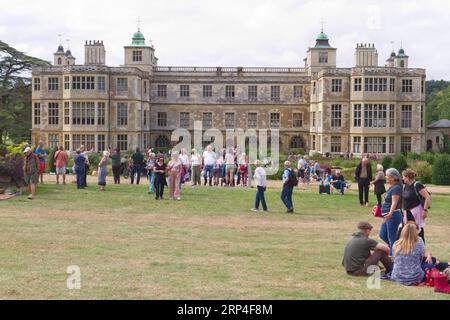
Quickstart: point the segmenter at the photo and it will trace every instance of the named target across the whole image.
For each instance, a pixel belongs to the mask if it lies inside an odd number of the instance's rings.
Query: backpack
[[[294,187],[298,185],[298,179],[292,169],[288,170],[290,171],[289,174],[287,184],[290,187]]]
[[[416,195],[420,201],[421,205],[424,207],[425,200],[421,194],[417,191],[416,184],[421,182],[415,181],[414,184],[414,190]],[[429,209],[431,209],[432,205],[432,200],[431,200],[429,205]],[[426,186],[421,183],[424,187],[426,190]],[[430,199],[431,197],[431,193],[428,192],[428,190],[427,191],[430,195]]]

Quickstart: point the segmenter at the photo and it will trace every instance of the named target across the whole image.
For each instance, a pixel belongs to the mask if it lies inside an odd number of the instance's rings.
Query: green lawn
[[[255,190],[231,189],[187,188],[183,190],[183,201],[157,201],[147,193],[147,185],[107,185],[107,192],[100,193],[94,185],[80,192],[72,185],[63,186],[50,183],[40,187],[36,200],[30,201],[23,196],[0,202],[0,299],[256,299],[449,299],[450,295],[436,294],[429,287],[406,287],[387,281],[381,282],[381,290],[367,290],[366,278],[353,278],[346,275],[341,265],[343,247],[359,220],[370,220],[374,225],[373,236],[377,239],[380,220],[371,216],[371,209],[359,206],[356,194],[351,192],[344,197],[319,195],[314,191],[296,190],[294,196],[296,215],[286,215],[279,197],[279,190],[271,189],[266,192],[270,214],[251,213]],[[450,260],[450,196],[433,194],[433,204],[426,231],[428,249],[438,258]],[[81,267],[81,290],[68,290],[66,286],[66,269],[70,264]]]

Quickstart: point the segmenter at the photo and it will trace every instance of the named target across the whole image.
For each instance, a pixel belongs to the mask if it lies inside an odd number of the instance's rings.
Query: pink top
[[[55,157],[55,166],[58,168],[62,168],[66,166],[67,162],[67,154],[63,151],[59,151],[61,150],[57,151],[56,150]]]
[[[168,165],[169,171],[171,173],[172,173],[176,174],[181,173],[182,169],[182,163],[178,160],[179,161],[175,161],[171,160]]]

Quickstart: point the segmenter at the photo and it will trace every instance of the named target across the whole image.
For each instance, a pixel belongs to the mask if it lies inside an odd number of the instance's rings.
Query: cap
[[[357,228],[361,230],[365,230],[367,229],[372,230],[373,228],[373,226],[368,222],[359,222],[357,227],[359,227]]]

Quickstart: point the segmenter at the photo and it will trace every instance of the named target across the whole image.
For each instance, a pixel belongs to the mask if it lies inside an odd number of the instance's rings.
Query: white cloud
[[[351,67],[354,63],[354,49],[357,42],[372,42],[376,44],[382,64],[391,51],[390,41],[395,41],[395,48],[399,48],[401,41],[410,59],[410,66],[427,68],[429,78],[449,78],[450,64],[447,57],[450,46],[450,23],[449,19],[450,3],[444,0],[407,0],[393,1],[321,0],[317,1],[281,0],[194,0],[106,1],[80,0],[67,2],[44,0],[36,1],[16,0],[13,6],[5,0],[0,0],[0,38],[11,45],[43,59],[50,60],[58,44],[58,34],[63,34],[63,44],[66,48],[65,39],[70,38],[71,49],[79,64],[84,62],[84,40],[104,40],[107,53],[107,63],[113,65],[123,64],[123,46],[129,44],[132,35],[136,28],[138,15],[143,20],[141,27],[143,34],[154,44],[160,65],[259,66],[302,66],[308,46],[314,45],[314,40],[320,29],[321,16],[325,21],[325,32],[329,35],[332,45],[338,48],[338,67]]]

